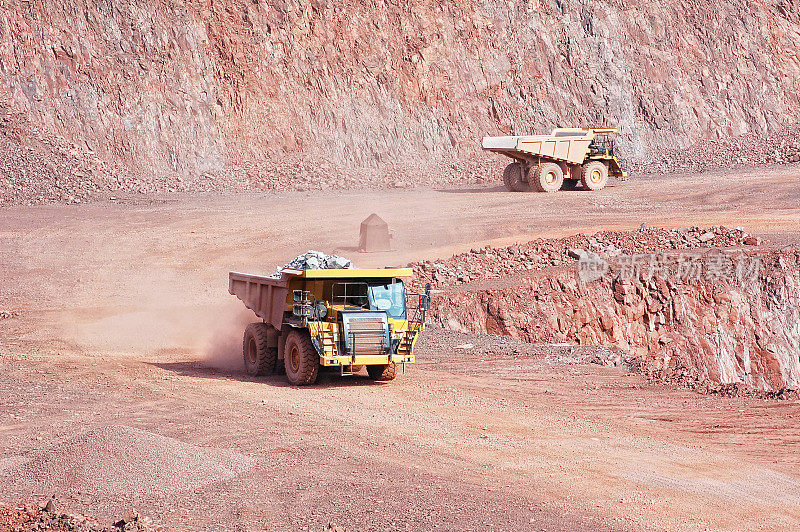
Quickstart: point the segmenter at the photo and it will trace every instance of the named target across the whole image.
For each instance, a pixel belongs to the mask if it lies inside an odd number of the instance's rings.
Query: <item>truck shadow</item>
[[[510,192],[502,185],[497,186],[485,187],[480,186],[465,188],[452,188],[454,189],[438,188],[434,190],[437,192],[451,194],[487,193]]]
[[[277,375],[253,377],[241,371],[217,368],[208,366],[203,361],[186,361],[184,362],[146,362],[146,364],[174,373],[180,376],[211,379],[216,380],[230,380],[242,382],[251,382],[274,386],[291,388],[295,387],[288,383],[285,375]],[[374,381],[366,375],[358,374],[350,376],[341,376],[337,372],[320,372],[317,382],[312,386],[307,386],[302,388],[325,388],[355,386],[380,386],[388,383]]]
[[[544,194],[532,190],[525,192],[511,192],[503,185],[495,186],[481,186],[461,188],[454,188],[450,189],[444,188],[439,188],[435,189],[436,192],[448,194],[485,194],[498,193],[521,194]],[[583,192],[588,193],[592,191],[584,189],[580,184],[573,188],[563,188],[556,193],[576,193]],[[610,177],[608,182],[604,188],[612,188],[622,186],[627,180],[620,180],[616,178]]]

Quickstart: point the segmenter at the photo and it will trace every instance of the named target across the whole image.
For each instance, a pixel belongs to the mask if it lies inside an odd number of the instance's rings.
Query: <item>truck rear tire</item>
[[[318,377],[320,366],[320,358],[313,345],[309,334],[305,331],[292,330],[287,336],[284,351],[284,363],[287,379],[290,384],[297,386],[301,386],[314,384]]]
[[[503,172],[503,181],[505,186],[509,191],[516,192],[524,192],[530,190],[530,185],[522,179],[524,171],[522,164],[519,162],[515,162],[508,165]]]
[[[555,192],[561,189],[564,181],[564,175],[560,165],[553,163],[546,163],[536,166],[531,176],[529,172],[529,181],[538,192]]]
[[[367,365],[367,370],[369,377],[376,381],[390,381],[395,379],[396,375],[396,364],[393,362],[385,365]]]
[[[581,182],[584,188],[585,189],[595,191],[600,190],[606,186],[608,179],[608,169],[606,165],[599,161],[591,161],[583,166],[581,177]]]
[[[246,327],[243,340],[243,355],[246,372],[251,376],[270,375],[274,373],[277,361],[277,348],[268,346],[268,336],[269,326],[264,323],[251,323]]]

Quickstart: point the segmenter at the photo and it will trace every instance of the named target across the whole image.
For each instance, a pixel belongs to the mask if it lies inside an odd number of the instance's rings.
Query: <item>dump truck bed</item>
[[[414,271],[409,268],[377,269],[337,269],[297,270],[289,268],[282,270],[280,278],[233,272],[229,272],[229,293],[237,297],[262,320],[280,330],[282,325],[284,312],[286,308],[290,281],[297,278],[316,279],[405,278],[412,277]]]
[[[483,137],[482,146],[484,150],[500,153],[513,158],[526,159],[541,157],[557,161],[573,164],[583,164],[589,151],[589,147],[596,135],[606,133],[613,133],[617,129],[609,128],[563,128],[555,130],[549,135],[508,136],[496,137]]]
[[[279,329],[282,322],[288,294],[288,283],[292,275],[287,274],[285,269],[281,278],[277,278],[234,272],[229,272],[229,293],[236,296],[263,321],[272,325]]]

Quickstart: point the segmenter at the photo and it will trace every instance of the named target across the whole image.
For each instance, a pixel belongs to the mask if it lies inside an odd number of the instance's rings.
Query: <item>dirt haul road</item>
[[[196,528],[321,528],[331,521],[352,529],[503,529],[554,528],[601,529],[796,528],[800,522],[797,403],[703,396],[672,387],[651,384],[620,369],[587,364],[580,352],[559,346],[530,346],[502,338],[467,336],[434,329],[425,333],[417,364],[392,384],[325,377],[320,387],[289,388],[282,378],[248,379],[238,372],[240,334],[248,317],[225,291],[228,269],[268,273],[291,256],[310,248],[345,253],[361,266],[406,264],[411,259],[435,258],[488,243],[504,243],[546,236],[640,226],[737,225],[777,243],[799,242],[800,167],[793,166],[762,171],[729,172],[630,181],[597,193],[513,194],[496,189],[363,191],[216,197],[204,196],[134,197],[86,205],[3,209],[0,213],[0,502],[41,501],[55,493],[62,508],[114,518],[131,506],[163,525]],[[359,222],[374,210],[387,220],[395,234],[396,252],[364,255],[354,252]]]

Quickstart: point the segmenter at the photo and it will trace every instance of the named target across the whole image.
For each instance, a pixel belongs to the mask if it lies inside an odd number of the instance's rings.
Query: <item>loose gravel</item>
[[[3,482],[17,482],[29,486],[32,491],[45,493],[78,490],[98,495],[151,496],[192,489],[215,482],[229,480],[252,468],[254,460],[242,454],[228,450],[198,447],[175,439],[127,426],[106,426],[80,434],[44,451],[40,451],[22,466],[5,472]]]

